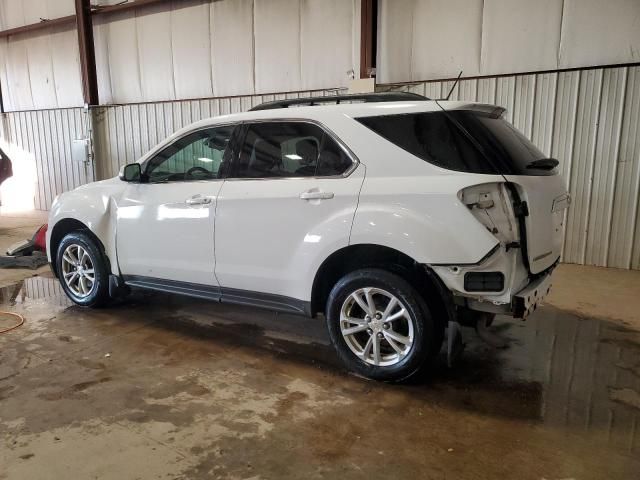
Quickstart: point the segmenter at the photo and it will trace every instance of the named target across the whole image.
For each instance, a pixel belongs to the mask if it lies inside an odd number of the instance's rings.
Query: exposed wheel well
[[[450,308],[444,294],[444,287],[434,274],[430,274],[428,268],[401,252],[388,247],[370,244],[358,244],[349,246],[335,252],[323,262],[316,275],[312,287],[311,314],[324,313],[326,304],[330,291],[340,278],[352,271],[363,268],[379,268],[397,274],[409,282],[423,297],[431,309],[434,316],[446,322],[449,317]]]
[[[63,238],[68,234],[75,231],[83,231],[93,238],[98,246],[104,251],[104,246],[98,237],[83,223],[75,219],[70,218],[66,218],[57,222],[54,226],[51,233],[49,247],[51,254],[51,267],[57,276],[56,265],[56,258],[58,247]],[[109,260],[105,252],[105,257],[110,271]]]

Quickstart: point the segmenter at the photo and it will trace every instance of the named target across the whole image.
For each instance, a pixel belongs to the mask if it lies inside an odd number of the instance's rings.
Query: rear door
[[[219,194],[216,215],[216,275],[222,288],[222,299],[233,297],[235,302],[254,303],[279,301],[274,295],[307,301],[314,275],[319,263],[332,252],[348,245],[348,241],[359,192],[364,176],[364,167],[357,165],[351,155],[332,135],[316,124],[302,121],[267,121],[248,124],[240,152]],[[271,294],[270,298],[258,296],[256,292]]]

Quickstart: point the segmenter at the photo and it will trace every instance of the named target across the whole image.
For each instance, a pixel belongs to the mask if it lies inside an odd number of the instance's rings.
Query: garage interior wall
[[[37,175],[36,207],[47,210],[56,194],[87,182],[113,176],[120,166],[136,159],[157,142],[187,123],[218,114],[236,112],[275,98],[328,94],[346,87],[352,71],[359,72],[360,0],[183,0],[93,18],[100,106],[83,110],[77,36],[73,23],[0,39],[0,79],[6,111],[0,130],[4,143],[35,164]],[[567,218],[564,261],[640,270],[640,228],[638,199],[640,195],[640,27],[640,1],[628,0],[379,0],[377,77],[381,89],[412,90],[436,99],[446,94],[454,83],[450,80],[463,70],[463,78],[451,98],[495,103],[508,108],[508,118],[547,153],[559,159],[574,200]],[[0,28],[5,29],[74,13],[73,0],[0,0]],[[90,136],[94,142],[95,164],[71,162],[71,141]],[[120,3],[101,0],[100,5]]]
[[[100,104],[118,104],[272,93],[346,87],[352,71],[359,70],[359,0],[183,0],[160,3],[122,12],[94,16],[94,39]],[[6,111],[83,106],[76,26],[72,23],[36,32],[29,32],[0,39],[0,78]],[[38,22],[40,18],[56,18],[74,13],[74,0],[0,0],[0,30]],[[102,0],[91,5],[121,4],[121,0]]]
[[[409,90],[434,98],[445,97],[453,85],[453,79],[462,71],[462,79],[450,98],[496,104],[507,108],[507,118],[547,154],[559,160],[573,200],[567,216],[563,262],[640,269],[640,66],[640,0],[405,0],[380,0],[377,77],[389,89]],[[592,68],[600,65],[620,65],[616,68]]]

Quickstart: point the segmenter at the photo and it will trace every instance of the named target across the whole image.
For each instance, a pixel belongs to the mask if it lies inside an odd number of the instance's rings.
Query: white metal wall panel
[[[5,109],[10,110],[78,106],[82,102],[77,35],[72,25],[52,27],[33,33],[26,33],[0,39],[0,66]],[[5,0],[0,3],[0,29],[6,29],[39,22],[41,18],[56,18],[72,14],[74,10],[73,0],[62,0],[54,2],[45,0]]]
[[[615,186],[615,191],[611,222],[611,237],[608,264],[636,269],[640,269],[640,224],[639,220],[640,184],[640,118],[640,67],[628,68],[626,83],[626,92],[623,104],[624,108],[624,115],[622,121]]]
[[[44,36],[40,35],[32,38],[26,42],[28,70],[31,95],[32,95],[34,108],[41,108],[54,107],[58,105],[56,97],[55,78],[53,74],[53,67],[49,35]]]
[[[80,70],[80,60],[76,30],[63,27],[53,27],[50,29],[49,42],[49,50],[53,67],[53,76],[55,91],[55,98],[58,105],[52,105],[49,101],[46,106],[50,108],[54,106],[61,108],[66,108],[81,105],[83,100],[82,95],[82,82]]]
[[[593,178],[594,159],[602,82],[602,70],[592,70],[581,73],[576,116],[576,130],[574,156],[572,160],[572,167],[569,173],[569,188],[572,194],[572,203],[567,215],[565,247],[565,260],[571,263],[584,263],[586,256],[586,244],[588,220],[590,211],[591,190]]]
[[[480,74],[480,39],[482,35],[482,10],[483,0],[415,0],[411,26],[412,36],[412,44],[405,46],[411,48],[411,68],[412,78],[420,79],[456,76],[461,69],[466,77]],[[394,35],[392,31],[383,33]],[[406,29],[409,25],[399,26]]]
[[[121,102],[123,103],[140,101],[143,97],[139,57],[138,38],[136,27],[136,18],[127,12],[109,15],[109,18],[99,19],[95,24],[99,34],[94,36],[94,42],[96,53],[96,62],[100,59],[108,64],[97,67],[98,81],[99,86],[109,84],[109,90],[100,88],[99,93],[101,103]],[[104,74],[108,76],[108,82],[105,82]],[[164,72],[165,76],[171,72]]]
[[[528,75],[526,76],[519,76],[515,77],[514,107],[513,108],[513,124],[528,137],[531,137],[533,117],[534,109],[533,110],[536,79],[536,75]]]
[[[140,72],[140,82],[142,90],[142,98],[146,101],[159,101],[176,98],[175,85],[175,74],[173,66],[173,58],[172,43],[173,39],[171,23],[172,12],[168,13],[165,5],[158,5],[143,8],[143,14],[139,14],[135,20],[138,50],[137,55]],[[181,34],[187,36],[187,30]]]
[[[350,46],[360,39],[354,36],[352,21],[354,14],[352,1],[338,0],[302,0],[301,4],[300,27],[300,52],[301,88],[305,90],[322,88],[332,86],[332,79],[336,79],[335,86],[344,84],[337,79],[347,79],[348,71],[354,69],[353,52]],[[327,26],[331,26],[332,33],[327,35]]]
[[[417,78],[412,71],[413,18],[416,0],[379,0],[378,39],[377,80],[384,82],[402,82]]]
[[[497,78],[482,78],[478,80],[478,94],[477,101],[490,104],[495,104],[496,102]]]
[[[533,123],[531,133],[532,141],[547,155],[551,155],[551,148],[553,137],[553,130],[555,107],[557,79],[557,74],[540,74],[536,75],[533,111]]]
[[[349,70],[355,70],[354,47],[359,40],[353,29],[355,14],[355,0],[221,0],[213,2],[205,0],[189,0],[153,6],[97,19],[95,29],[96,60],[101,103],[128,103],[161,101],[177,99],[227,96],[347,86]]]
[[[27,41],[24,35],[17,35],[8,40],[0,40],[0,49],[3,53],[4,62],[4,69],[6,73],[6,80],[3,84],[3,97],[5,100],[5,107],[7,110],[20,109],[30,109],[35,108],[32,95],[30,75],[29,74]]]
[[[543,74],[514,75],[461,81],[450,98],[492,103],[508,108],[507,117],[545,152],[560,161],[560,166],[572,196],[572,202],[566,216],[563,261],[621,268],[640,268],[640,67],[621,67]],[[385,87],[422,93],[432,98],[440,98],[446,95],[452,85],[451,81],[413,82],[404,86],[390,85]]]
[[[175,98],[203,97],[212,96],[213,92],[212,84],[210,18],[209,1],[196,2],[189,8],[177,8],[175,3],[171,18],[171,28],[172,60],[174,75]]]
[[[300,89],[301,83],[300,58],[300,2],[296,0],[255,0],[254,28],[255,38],[255,59],[256,93],[295,90]]]
[[[640,61],[640,0],[564,0],[564,12],[562,26],[562,40],[559,53],[559,68],[569,68],[603,64],[616,64]]]
[[[211,25],[213,62],[211,66],[213,73],[213,94],[217,96],[225,96],[249,94],[255,91],[254,52],[254,0],[237,0],[231,1],[214,2],[211,6]]]
[[[552,70],[557,68],[557,53],[560,40],[560,29],[562,16],[563,0],[485,0],[483,9],[481,71],[484,73],[499,74],[516,72]]]
[[[47,211],[56,195],[94,180],[92,165],[72,162],[71,157],[71,146],[74,139],[87,137],[89,123],[85,112],[80,108],[11,112],[3,115],[2,140],[9,144],[12,162],[34,162],[37,176],[37,188],[35,194],[35,207]]]
[[[560,160],[573,200],[567,216],[564,261],[640,269],[640,224],[638,220],[640,187],[640,67],[625,67],[544,74],[535,74],[464,80],[454,90],[451,98],[496,103],[509,109],[515,123],[544,150]],[[300,92],[100,107],[95,114],[94,134],[97,178],[106,178],[115,175],[121,165],[134,161],[164,138],[183,126],[202,118],[246,110],[259,103],[276,99],[323,94],[328,91],[304,91]],[[5,138],[20,154],[14,161],[34,158],[38,177],[37,208],[47,209],[56,194],[93,180],[92,167],[71,162],[71,142],[87,134],[87,119],[82,109],[66,109],[16,112],[3,115]],[[447,94],[453,83],[448,82],[421,82],[408,84],[404,89],[438,98]]]
[[[557,88],[555,95],[555,111],[552,130],[551,149],[551,156],[558,159],[567,185],[572,167],[573,152],[575,143],[576,124],[577,104],[581,73],[578,71],[555,73]],[[546,92],[549,96],[554,92]]]
[[[496,104],[508,109],[505,116],[511,123],[514,119],[513,116],[515,101],[515,76],[511,76],[507,77],[500,77],[496,79]]]
[[[598,130],[594,155],[594,166],[588,216],[586,250],[586,263],[603,266],[607,264],[609,245],[616,176],[619,159],[619,148],[624,98],[627,74],[627,68],[608,69],[603,72],[602,89],[598,122]]]
[[[380,0],[378,55],[378,80],[384,83],[448,78],[455,77],[461,69],[465,76],[492,75],[640,62],[640,0],[467,0]]]

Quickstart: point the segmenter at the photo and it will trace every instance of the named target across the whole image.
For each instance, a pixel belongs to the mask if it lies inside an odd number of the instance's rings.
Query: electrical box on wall
[[[72,142],[71,155],[73,163],[89,163],[89,139],[74,139]]]
[[[349,82],[349,88],[348,92],[351,94],[366,93],[371,93],[375,92],[375,78],[366,78],[362,79],[354,79]]]

